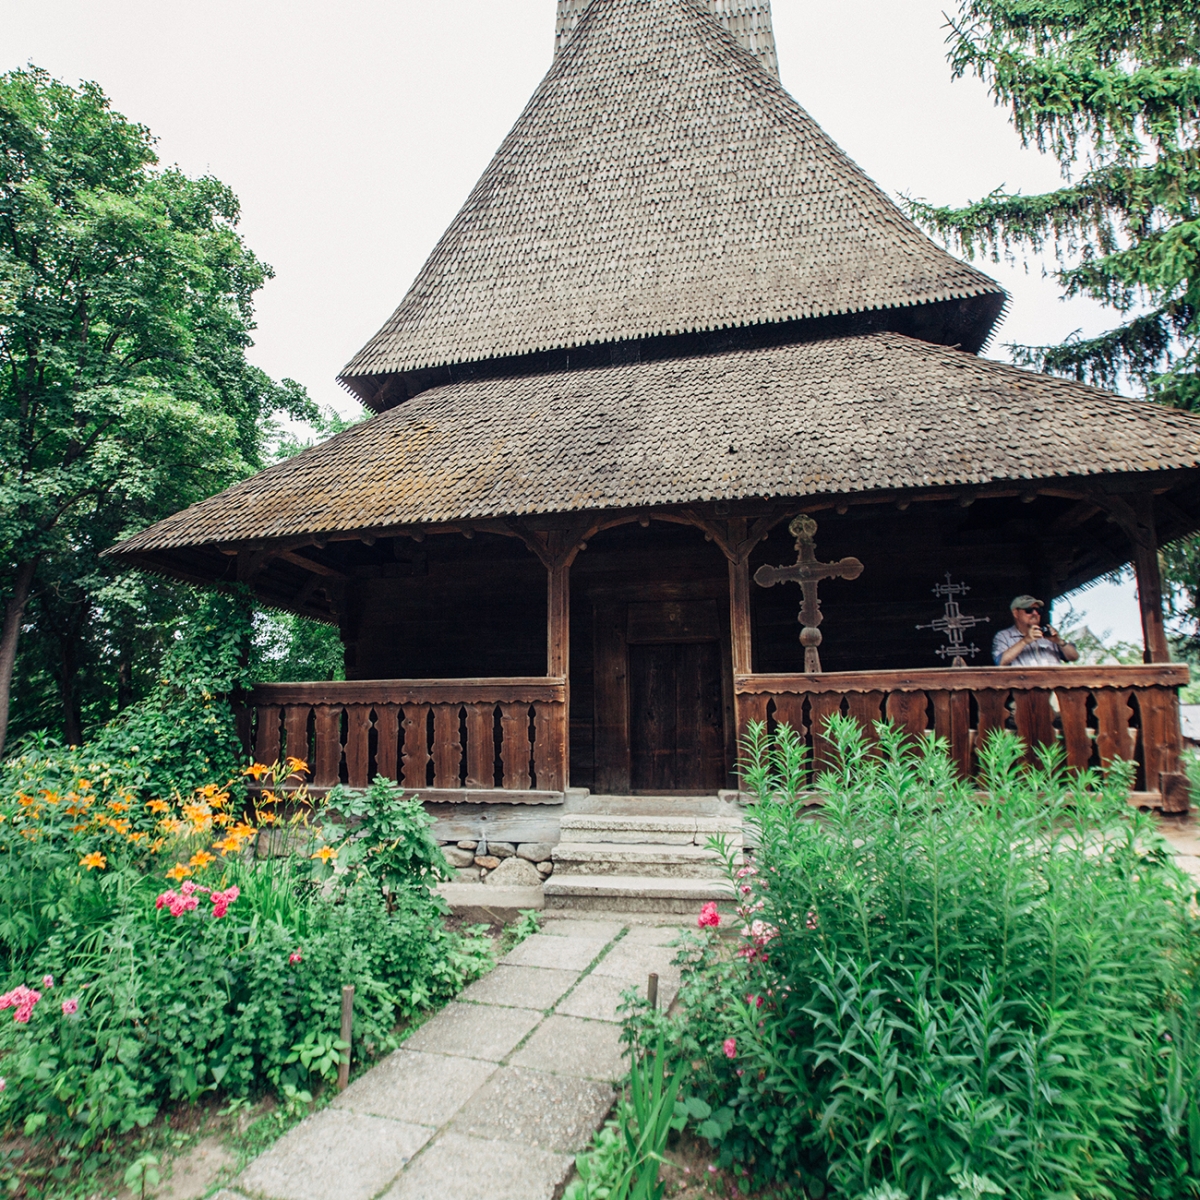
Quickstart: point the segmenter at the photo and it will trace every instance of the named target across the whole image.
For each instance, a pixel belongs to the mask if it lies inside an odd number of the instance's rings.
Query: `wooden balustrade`
[[[544,802],[558,799],[566,786],[566,679],[561,677],[448,680],[397,680],[259,684],[251,692],[248,743],[257,762],[273,763],[286,755],[309,763],[312,787],[323,790],[340,782],[359,789],[380,774],[429,800]]]
[[[824,732],[827,717],[838,712],[854,717],[870,729],[875,721],[891,720],[913,735],[932,731],[947,742],[962,776],[972,777],[978,770],[978,750],[991,730],[1014,730],[1030,747],[1061,741],[1070,767],[1106,766],[1119,757],[1137,764],[1134,788],[1165,811],[1188,811],[1188,783],[1179,762],[1182,748],[1177,689],[1188,682],[1187,666],[1156,664],[1127,666],[1072,666],[1025,668],[932,668],[909,671],[841,672],[814,674],[737,674],[734,679],[740,732],[753,720],[790,725],[806,739],[817,767],[828,759],[829,744]]]

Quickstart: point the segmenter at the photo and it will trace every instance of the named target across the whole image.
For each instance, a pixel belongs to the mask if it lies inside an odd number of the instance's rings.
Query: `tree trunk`
[[[81,716],[77,702],[75,684],[78,674],[78,656],[76,652],[76,640],[73,629],[60,643],[60,695],[62,707],[64,740],[68,746],[82,745]]]
[[[26,606],[32,591],[38,560],[34,558],[20,563],[17,568],[12,591],[6,608],[2,632],[0,636],[0,754],[4,748],[9,720],[12,678],[14,671],[17,648]]]

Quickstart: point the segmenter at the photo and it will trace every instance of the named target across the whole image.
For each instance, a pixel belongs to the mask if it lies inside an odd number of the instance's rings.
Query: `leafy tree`
[[[111,674],[130,677],[133,641],[153,633],[154,585],[133,580],[98,556],[117,537],[220,489],[261,465],[272,413],[309,416],[314,410],[299,384],[274,382],[247,362],[254,294],[271,275],[237,234],[238,200],[214,177],[191,179],[175,168],[158,169],[150,132],[115,113],[94,83],[73,88],[32,67],[0,76],[0,585],[6,606],[0,642],[0,749],[7,731],[12,677],[27,610],[57,651],[67,726],[79,717],[69,693],[85,631],[96,646],[96,630],[108,630]]]
[[[971,254],[1035,253],[1050,247],[1058,258],[1055,276],[1066,297],[1088,296],[1114,308],[1120,322],[1097,338],[1070,337],[1063,345],[1011,347],[1020,363],[1112,388],[1126,377],[1155,397],[1191,410],[1200,406],[1200,12],[1193,0],[962,0],[948,39],[955,76],[972,72],[987,83],[997,103],[1008,107],[1021,141],[1057,157],[1066,185],[1043,195],[1013,194],[1001,188],[961,209],[911,201],[912,215]]]

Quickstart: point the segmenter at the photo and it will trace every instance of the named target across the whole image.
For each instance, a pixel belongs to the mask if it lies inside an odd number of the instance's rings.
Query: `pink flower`
[[[757,946],[761,948],[778,935],[778,930],[774,927],[759,919],[754,919],[749,928],[749,935]]]
[[[15,1008],[14,1021],[18,1023],[28,1023],[36,1004],[42,997],[40,993],[23,985],[19,986],[11,991],[0,996],[0,1009]]]
[[[302,962],[302,956],[300,951],[296,950],[289,955],[288,962],[292,965],[298,964]]]
[[[44,989],[49,990],[54,987],[54,977],[50,974],[43,975],[42,983]]]
[[[200,886],[189,880],[185,880],[181,886],[181,892],[184,897],[189,897],[198,891],[208,891],[208,889]]]
[[[735,1037],[728,1037],[723,1043],[723,1051],[726,1057],[731,1060],[735,1058],[737,1054],[737,1045]]]
[[[170,889],[156,897],[156,909],[161,910],[163,907],[174,903],[178,897],[173,889]]]
[[[763,998],[761,995],[747,994],[744,998],[747,1003],[753,1003],[756,1008],[761,1008],[763,1003]]]
[[[213,919],[221,919],[226,915],[229,905],[235,901],[240,895],[240,889],[236,886],[232,886],[224,891],[212,891],[209,896],[213,904]]]
[[[709,901],[702,906],[697,920],[697,924],[700,928],[711,927],[717,927],[720,923],[720,916],[715,902]]]
[[[712,1164],[708,1164],[707,1169],[708,1173],[713,1174],[717,1174],[717,1167]]]
[[[744,1074],[744,1069],[739,1068],[735,1071],[738,1077],[742,1077]]]
[[[75,998],[71,998],[62,1002],[61,1008],[64,1015],[74,1015],[78,1009],[78,1000]]]
[[[4,1077],[0,1077],[0,1091],[5,1090],[6,1086],[6,1080]]]
[[[816,912],[811,909],[806,916],[806,926],[810,931],[815,930],[818,926],[818,916]]]

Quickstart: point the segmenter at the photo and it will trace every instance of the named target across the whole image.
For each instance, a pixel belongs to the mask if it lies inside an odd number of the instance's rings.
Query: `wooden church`
[[[1007,300],[997,283],[931,242],[813,121],[778,81],[768,0],[560,0],[555,61],[396,310],[339,376],[376,416],[126,540],[115,551],[127,563],[203,585],[248,584],[263,603],[337,624],[345,647],[346,681],[259,686],[248,733],[259,760],[287,752],[311,762],[316,787],[388,775],[432,801],[551,802],[570,785],[602,794],[699,795],[734,787],[738,732],[756,717],[801,729],[820,762],[825,718],[837,711],[945,736],[964,774],[990,729],[1014,727],[1032,744],[1060,740],[1075,767],[1133,758],[1145,803],[1186,809],[1176,696],[1188,669],[1170,663],[1161,612],[1157,546],[1200,528],[1200,421],[1191,415],[980,358]],[[1144,666],[996,668],[987,651],[1015,593],[1054,598],[1132,560],[1136,567],[1146,646]]]

